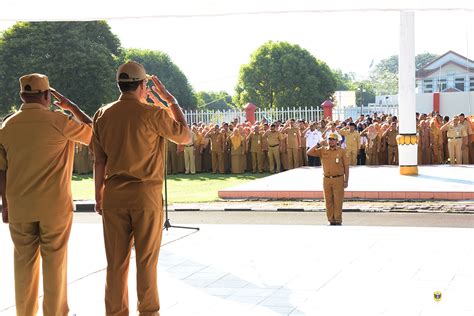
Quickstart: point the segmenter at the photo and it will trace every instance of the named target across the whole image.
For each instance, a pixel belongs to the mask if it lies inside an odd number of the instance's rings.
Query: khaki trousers
[[[461,164],[462,162],[462,149],[461,151],[462,143],[462,139],[460,138],[453,139],[455,138],[451,139],[448,139],[448,148],[450,160],[450,164]]]
[[[353,166],[357,165],[357,160],[358,150],[353,148],[346,148],[346,156],[348,159],[350,165]]]
[[[222,174],[224,173],[224,153],[215,151],[213,151],[212,150],[211,155],[212,173],[216,173],[217,171]]]
[[[137,308],[140,315],[148,315],[159,316],[160,307],[157,283],[157,270],[158,258],[161,244],[163,223],[163,212],[161,206],[159,210],[104,209],[102,215],[105,247],[107,260],[107,270],[105,294],[106,315],[123,316],[129,316],[128,287],[128,278],[129,264],[132,246],[135,245],[137,277],[137,293],[138,303]]]
[[[470,152],[470,164],[474,164],[474,141],[471,141],[469,148]]]
[[[276,169],[276,172],[280,172],[281,165],[280,160],[279,144],[278,146],[272,147],[269,146],[268,154],[269,166],[269,170],[272,174]]]
[[[328,221],[332,223],[342,223],[342,208],[344,196],[344,175],[336,178],[323,178],[323,191],[325,201],[327,217]]]
[[[298,168],[299,166],[299,152],[298,148],[287,148],[288,158],[288,169]]]
[[[469,142],[468,145],[464,148],[462,150],[462,164],[469,164]]]
[[[252,164],[252,172],[263,172],[263,156],[261,151],[257,152],[251,152]]]
[[[263,150],[262,153],[262,160],[263,170],[266,172],[270,171],[269,170],[269,163],[268,150]]]
[[[388,164],[391,165],[398,165],[398,146],[392,146],[388,145],[387,147],[388,151]]]
[[[195,174],[196,172],[195,162],[194,151],[194,146],[185,146],[184,149],[184,154],[185,172],[186,174],[191,173],[191,174]]]
[[[17,315],[22,316],[31,316],[36,315],[38,308],[38,291],[40,268],[40,255],[42,260],[44,298],[43,303],[43,316],[67,316],[69,310],[67,300],[67,247],[71,229],[73,213],[69,213],[62,218],[55,218],[29,223],[10,223],[9,228],[14,247],[15,296]]]

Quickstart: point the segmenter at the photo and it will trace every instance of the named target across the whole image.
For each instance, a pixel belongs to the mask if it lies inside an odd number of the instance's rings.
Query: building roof
[[[453,51],[450,50],[436,59],[424,66],[420,69],[416,71],[416,79],[423,79],[442,68],[444,66],[449,64],[453,64],[461,68],[466,69],[467,72],[474,72],[474,61]]]

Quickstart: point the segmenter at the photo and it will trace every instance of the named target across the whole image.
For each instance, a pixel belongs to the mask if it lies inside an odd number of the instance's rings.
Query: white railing
[[[264,109],[257,109],[255,113],[257,122],[265,118],[267,121],[272,122],[279,119],[283,121],[293,118],[297,120],[302,119],[306,121],[318,121],[323,118],[323,110],[319,107],[302,107],[298,108]],[[230,122],[236,119],[240,122],[244,122],[246,119],[245,111],[237,110],[216,110],[185,110],[184,113],[188,124],[202,122],[207,124],[211,123],[216,124],[221,124],[224,122]],[[361,113],[361,107],[336,108],[333,109],[333,120],[343,120],[349,117],[356,119]],[[362,107],[362,114],[382,113],[398,115],[398,107],[376,106],[369,105]]]

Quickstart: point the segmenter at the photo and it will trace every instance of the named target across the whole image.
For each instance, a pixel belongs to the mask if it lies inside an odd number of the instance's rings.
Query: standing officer
[[[105,247],[107,260],[107,270],[105,294],[106,315],[129,315],[128,296],[128,271],[132,245],[135,245],[137,272],[137,291],[138,303],[137,308],[140,315],[159,315],[160,308],[157,285],[157,265],[162,236],[163,220],[162,190],[164,173],[165,138],[180,144],[191,142],[191,135],[184,116],[178,103],[172,94],[168,92],[156,76],[151,77],[154,85],[154,90],[168,106],[169,111],[157,106],[151,106],[145,102],[147,93],[147,77],[144,67],[138,63],[130,61],[119,67],[116,77],[121,94],[118,100],[102,107],[95,113],[93,127],[93,140],[96,199],[96,211],[102,215]]]
[[[224,156],[225,152],[225,148],[226,139],[224,138],[224,134],[219,131],[219,126],[215,125],[214,129],[212,129],[207,133],[206,133],[205,137],[210,138],[211,147],[210,148],[211,152],[211,156],[212,172],[215,174],[218,170],[222,175],[225,171]]]
[[[286,123],[287,127],[283,128],[282,133],[285,133],[287,136],[286,148],[288,157],[288,169],[298,168],[299,166],[298,150],[301,144],[300,133],[299,129],[296,126],[295,120],[291,119]]]
[[[319,143],[308,150],[307,154],[310,156],[320,157],[323,169],[323,189],[328,221],[330,225],[342,225],[342,207],[344,195],[344,189],[348,187],[349,171],[349,164],[347,160],[345,150],[338,147],[338,135],[334,133],[328,136],[329,146],[321,147]]]
[[[277,174],[281,171],[280,152],[280,143],[282,139],[280,132],[276,130],[276,125],[271,123],[270,130],[265,132],[264,136],[267,140],[268,146],[269,169],[270,173],[274,173],[276,169]]]
[[[447,130],[448,146],[450,164],[462,164],[462,148],[463,144],[467,141],[466,137],[467,135],[466,131],[463,126],[459,124],[459,116],[453,116],[453,119],[442,126],[440,130],[443,131]]]
[[[195,151],[198,146],[198,141],[197,136],[193,130],[190,132],[192,133],[192,137],[191,142],[187,143],[189,144],[184,145],[184,158],[185,170],[185,174],[190,174],[188,173],[194,174],[196,173],[195,160]]]
[[[250,151],[251,155],[252,167],[252,172],[255,173],[257,172],[262,173],[263,171],[263,163],[262,142],[263,138],[259,131],[259,126],[255,125],[253,128],[253,132],[247,136],[247,142],[249,142]]]
[[[351,122],[350,124],[339,131],[340,135],[345,136],[346,150],[346,154],[350,165],[353,166],[357,165],[357,159],[360,143],[360,135],[356,128],[355,123]]]
[[[471,136],[474,133],[471,128],[470,122],[468,122],[465,118],[465,117],[464,113],[460,113],[462,114],[459,114],[459,125],[463,126],[466,135],[463,139],[462,152],[462,163],[465,164],[469,164],[469,152],[470,148]]]
[[[381,137],[386,139],[388,147],[387,146],[388,152],[388,164],[391,165],[398,165],[398,147],[396,139],[399,133],[398,132],[396,118],[395,116],[391,119],[395,118],[390,124],[389,128],[386,129]]]
[[[71,182],[74,154],[74,142],[89,144],[92,134],[91,119],[72,102],[50,87],[48,77],[41,74],[30,74],[20,77],[20,96],[23,102],[20,110],[4,121],[0,134],[0,169],[6,178],[6,200],[4,185],[2,191],[4,214],[4,222],[8,221],[12,240],[14,245],[14,260],[15,294],[17,315],[36,315],[38,308],[38,290],[40,270],[40,255],[42,260],[44,299],[43,297],[43,315],[67,315],[69,309],[67,301],[67,247],[72,223],[73,209],[71,190]],[[58,101],[53,103],[63,109],[71,112],[70,117],[59,111],[49,111],[52,94]]]

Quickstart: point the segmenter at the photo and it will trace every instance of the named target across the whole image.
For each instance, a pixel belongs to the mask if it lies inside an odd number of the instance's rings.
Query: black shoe
[[[329,223],[326,225],[330,226],[334,226],[338,224],[334,222],[328,222]]]
[[[342,226],[342,223],[338,222],[336,222],[335,225],[338,226]]]

